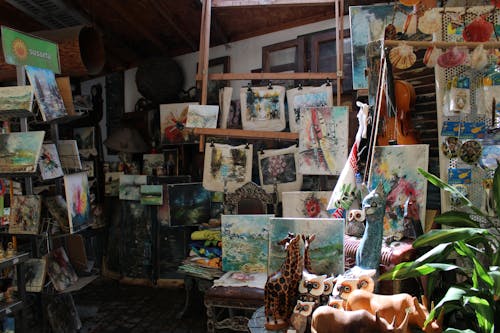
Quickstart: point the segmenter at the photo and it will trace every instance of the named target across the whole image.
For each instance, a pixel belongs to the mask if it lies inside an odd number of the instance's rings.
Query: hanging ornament
[[[437,60],[439,56],[443,53],[442,50],[436,47],[428,47],[424,56],[423,62],[427,67],[432,68],[437,64]]]
[[[410,67],[414,64],[416,60],[416,56],[413,51],[413,47],[405,43],[401,43],[400,45],[394,48],[390,51],[389,58],[392,65],[399,69],[406,69]]]
[[[477,70],[481,70],[485,68],[488,64],[488,54],[487,49],[486,51],[481,43],[480,45],[475,48],[471,55],[470,60],[470,67]]]
[[[442,25],[441,20],[441,14],[439,8],[432,8],[427,10],[426,10],[422,17],[419,18],[418,24],[418,28],[422,33],[427,34],[432,34],[438,32],[441,28]]]
[[[467,54],[465,50],[457,47],[455,46],[448,50],[444,53],[439,56],[437,61],[438,65],[444,68],[449,68],[461,65],[464,63],[467,57]]]
[[[406,6],[412,6],[416,5],[421,1],[419,0],[400,0],[400,3]]]
[[[490,38],[494,30],[493,24],[485,20],[483,16],[479,16],[464,28],[462,35],[464,40],[468,42],[487,42]]]

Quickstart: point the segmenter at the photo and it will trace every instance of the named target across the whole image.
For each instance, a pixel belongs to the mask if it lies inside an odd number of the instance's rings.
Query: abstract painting
[[[61,165],[58,154],[57,149],[55,144],[43,144],[42,146],[41,153],[39,161],[40,173],[43,180],[52,179],[60,177],[64,175]]]
[[[143,171],[142,173],[146,175],[154,175],[158,174],[156,172],[158,168],[159,168],[163,169],[165,160],[163,154],[144,154],[143,157]]]
[[[383,183],[384,191],[387,195],[386,208],[386,214],[384,218],[384,236],[400,236],[403,230],[404,210],[406,201],[413,195],[419,207],[419,217],[422,224],[422,228],[424,228],[426,204],[427,180],[416,169],[421,168],[427,171],[428,167],[429,153],[429,146],[424,144],[417,145],[377,146],[376,145],[368,182],[370,190],[374,188],[380,183]]]
[[[284,105],[285,87],[281,86],[272,86],[271,88],[267,87],[262,87],[240,88],[240,95],[241,111],[243,130],[282,131],[286,126],[285,108]]]
[[[304,218],[270,218],[269,241],[269,256],[268,275],[276,271],[282,264],[286,256],[286,251],[277,243],[286,237],[289,232],[304,235],[310,235],[315,234],[315,239],[311,243],[309,252],[314,272],[318,274],[338,275],[344,272],[344,248],[343,244],[344,230],[344,219],[328,219],[324,218],[320,219]]]
[[[147,175],[129,175],[121,174],[119,178],[119,200],[124,200],[141,201],[141,185],[147,185]]]
[[[217,128],[217,123],[219,111],[219,105],[189,105],[188,110],[186,124],[186,128]]]
[[[23,110],[32,111],[33,97],[33,90],[32,86],[13,86],[9,87],[0,87],[0,115],[2,111],[19,110]]]
[[[160,206],[163,205],[163,185],[140,185],[140,203],[143,205],[156,205]]]
[[[74,233],[88,227],[92,222],[91,203],[87,173],[86,172],[82,172],[64,176],[64,182],[70,229],[70,233]]]
[[[302,175],[298,171],[298,148],[294,145],[287,148],[282,149],[264,150],[258,153],[258,160],[260,183],[262,187],[266,192],[271,193],[275,192],[275,185],[278,192],[279,198],[281,198],[281,192],[290,191],[297,191],[301,188],[303,179]]]
[[[207,143],[205,147],[205,156],[204,163],[203,184],[204,188],[210,191],[218,191],[222,192],[226,191],[231,193],[251,180],[252,172],[252,167],[253,145],[244,145],[234,146],[223,144],[209,144]]]
[[[68,257],[63,247],[59,247],[49,252],[48,257],[48,274],[52,282],[54,289],[58,291],[63,291],[69,287],[77,281],[78,277],[74,269],[69,261]]]
[[[24,264],[24,268],[26,280],[25,288],[27,292],[41,292],[43,288],[45,282],[45,278],[47,270],[47,261],[45,257],[40,259],[32,258],[27,260]]]
[[[331,218],[333,214],[329,214],[326,209],[331,195],[331,191],[297,191],[293,192],[282,192],[283,217],[293,217],[316,218]]]
[[[270,219],[274,215],[221,215],[221,222],[222,250],[222,270],[226,272],[229,271],[241,271],[246,273],[267,272],[269,232],[269,223]]]
[[[352,67],[353,73],[352,72],[353,89],[368,89],[368,84],[365,75],[365,69],[367,66],[367,60],[365,50],[368,43],[374,41],[384,38],[384,31],[387,25],[391,23],[395,26],[398,32],[402,32],[407,15],[403,12],[411,13],[413,11],[412,7],[399,6],[401,10],[397,9],[394,5],[383,4],[381,5],[349,6],[350,27],[351,39]]]
[[[59,140],[57,143],[57,147],[62,167],[65,169],[81,170],[82,168],[79,152],[76,140]]]
[[[165,144],[172,143],[190,142],[192,138],[189,131],[185,130],[184,128],[186,124],[188,109],[189,105],[199,104],[196,102],[192,102],[188,103],[183,103],[161,104],[160,107],[160,129],[161,143]]]
[[[348,107],[344,106],[336,106],[334,107],[308,107],[302,109],[299,134],[299,171],[303,174],[330,175],[339,175],[347,159],[348,149],[347,145],[348,141]]]
[[[73,128],[74,139],[76,140],[79,151],[82,156],[87,157],[90,155],[97,155],[97,151],[95,145],[95,136],[94,131],[95,133],[94,127],[85,127],[81,128]]]
[[[198,225],[209,221],[210,217],[211,201],[211,192],[204,189],[201,183],[188,183],[184,184],[168,184],[168,195],[170,211],[170,226],[194,225]]]
[[[66,201],[62,195],[55,195],[57,196],[43,197],[43,204],[46,206],[49,213],[52,217],[59,225],[63,232],[68,233],[70,229],[69,224],[68,214],[68,210]]]
[[[67,115],[63,100],[58,88],[54,73],[51,70],[39,68],[31,66],[26,66],[26,72],[30,82],[33,87],[35,96],[44,121],[50,121]]]
[[[288,112],[290,131],[295,132],[299,131],[301,109],[305,107],[333,106],[333,93],[332,86],[328,86],[325,84],[319,87],[305,87],[289,89],[286,92],[288,107]]]
[[[38,234],[40,227],[41,205],[41,196],[35,195],[23,195],[21,196],[14,196],[11,203],[9,222],[9,233],[18,234]]]
[[[123,172],[109,172],[105,173],[105,196],[119,196],[119,190],[120,176],[124,174]]]
[[[0,134],[0,173],[31,173],[36,171],[42,145],[45,133],[44,131],[33,131],[29,132],[14,132],[6,134]]]

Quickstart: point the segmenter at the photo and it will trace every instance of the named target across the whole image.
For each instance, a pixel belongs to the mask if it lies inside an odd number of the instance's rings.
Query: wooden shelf
[[[215,80],[213,81],[222,80],[272,80],[270,79],[279,80],[295,80],[293,79],[302,80],[327,80],[325,79],[336,80],[337,78],[337,74],[333,72],[316,72],[294,73],[278,72],[280,73],[218,73],[208,74],[208,80]],[[198,80],[202,80],[202,75],[197,75],[196,78]]]
[[[232,138],[245,139],[265,139],[274,140],[293,141],[298,140],[298,133],[284,132],[262,131],[243,130],[237,129],[222,129],[218,128],[214,129],[210,128],[194,128],[192,132],[196,135],[212,136]]]

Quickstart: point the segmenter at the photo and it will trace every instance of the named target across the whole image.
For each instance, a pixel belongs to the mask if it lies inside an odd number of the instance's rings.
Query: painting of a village
[[[0,173],[28,173],[35,172],[38,162],[43,141],[45,133],[44,131],[33,131],[31,132],[16,132],[5,134],[0,134]]]

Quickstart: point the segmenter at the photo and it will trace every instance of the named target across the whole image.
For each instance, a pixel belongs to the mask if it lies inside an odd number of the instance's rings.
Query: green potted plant
[[[426,324],[444,314],[467,318],[464,327],[459,328],[449,327],[443,332],[471,332],[494,333],[500,326],[500,226],[499,222],[500,210],[500,166],[494,171],[493,186],[493,197],[496,214],[492,217],[485,214],[460,192],[452,186],[442,181],[437,177],[421,169],[417,169],[429,182],[458,197],[463,205],[468,207],[463,211],[452,210],[435,217],[435,222],[449,228],[431,230],[416,239],[413,246],[427,251],[414,261],[406,262],[397,265],[390,271],[382,275],[379,279],[397,279],[418,278],[426,275],[427,283],[427,294],[435,303],[427,319]],[[452,272],[457,275],[453,282],[444,282],[446,292],[436,297],[433,293],[442,276],[441,272]]]

